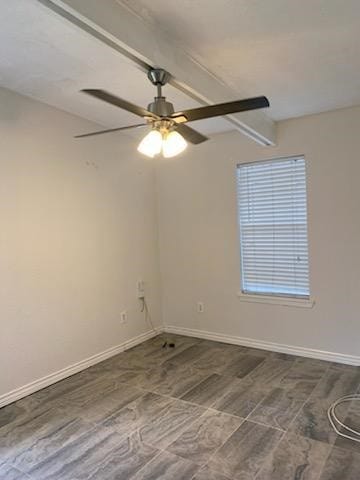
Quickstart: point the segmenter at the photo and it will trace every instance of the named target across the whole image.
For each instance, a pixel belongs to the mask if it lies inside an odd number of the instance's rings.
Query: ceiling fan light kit
[[[168,102],[162,94],[162,87],[169,81],[170,75],[165,70],[158,68],[148,70],[148,78],[157,87],[157,95],[147,109],[140,107],[103,90],[91,89],[84,89],[82,92],[113,105],[128,111],[143,118],[146,123],[104,130],[76,136],[75,138],[80,138],[151,125],[151,131],[143,138],[138,147],[139,152],[151,158],[161,153],[166,159],[177,155],[185,150],[188,142],[197,145],[209,139],[207,137],[188,126],[187,122],[221,116],[239,112],[269,107],[269,100],[263,96],[191,109],[175,112],[172,103]]]
[[[156,155],[162,153],[163,157],[169,158],[177,155],[186,149],[187,143],[183,136],[175,130],[173,129],[174,123],[168,120],[161,120],[153,123],[153,128],[141,141],[137,149],[141,153],[152,158]]]

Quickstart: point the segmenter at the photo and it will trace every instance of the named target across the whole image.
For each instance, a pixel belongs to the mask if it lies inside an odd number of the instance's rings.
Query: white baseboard
[[[89,367],[113,356],[137,345],[155,336],[163,331],[162,326],[154,331],[146,332],[122,343],[122,344],[115,346],[81,361],[64,368],[58,371],[36,380],[30,383],[6,393],[0,396],[0,408],[35,392],[72,375],[84,370]]]
[[[168,325],[166,326],[157,328],[156,331],[149,331],[125,342],[90,357],[30,383],[6,393],[0,396],[0,408],[46,387],[63,379],[68,377],[141,343],[164,331],[170,333],[200,338],[238,345],[284,353],[329,361],[351,365],[360,366],[360,356],[350,355],[294,346],[262,341],[244,337],[240,337],[212,332]]]
[[[262,341],[245,337],[241,337],[194,329],[167,325],[163,328],[165,332],[217,341],[232,344],[267,350],[295,355],[345,364],[357,366],[360,366],[360,356],[351,355],[295,346]]]

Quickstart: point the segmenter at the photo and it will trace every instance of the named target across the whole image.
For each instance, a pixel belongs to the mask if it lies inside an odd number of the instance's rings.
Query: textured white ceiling
[[[141,123],[141,118],[83,94],[78,91],[84,88],[102,88],[141,106],[148,106],[156,93],[156,89],[147,79],[146,74],[117,52],[54,13],[35,0],[0,0],[0,86],[11,89],[105,126],[113,127]],[[171,86],[166,86],[164,92],[178,110],[199,105],[195,101]],[[232,125],[224,119],[193,122],[193,127],[204,133],[211,133],[233,129]],[[142,130],[134,130],[133,136],[143,135]],[[128,131],[111,135],[129,135],[132,131]]]
[[[272,106],[266,113],[274,119],[281,119],[353,105],[360,104],[360,0],[124,0],[118,0],[164,31],[202,64],[236,91],[268,95]],[[103,88],[140,105],[147,106],[154,94],[154,89],[141,71],[118,53],[57,15],[35,0],[0,0],[0,85],[14,90],[106,126],[120,126],[139,122],[139,118],[79,93],[80,88]],[[231,129],[232,125],[223,119],[195,122],[191,125],[206,134]],[[170,86],[166,86],[165,93],[178,109],[195,106],[197,102]]]
[[[360,0],[151,0],[118,0],[148,20],[157,24],[184,46],[201,63],[221,78],[235,90],[262,93],[268,96],[271,102],[271,109],[266,112],[274,119],[282,119],[360,104]]]

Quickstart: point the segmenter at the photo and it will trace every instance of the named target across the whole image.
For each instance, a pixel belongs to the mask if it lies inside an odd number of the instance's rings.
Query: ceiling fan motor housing
[[[148,111],[157,115],[161,117],[167,117],[174,113],[174,108],[172,103],[168,102],[167,102],[165,97],[155,97],[154,102],[150,103],[148,106]]]

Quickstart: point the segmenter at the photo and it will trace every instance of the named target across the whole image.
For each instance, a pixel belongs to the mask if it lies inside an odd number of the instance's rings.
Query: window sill
[[[273,296],[259,295],[245,294],[241,292],[238,292],[238,296],[241,301],[255,303],[272,304],[277,305],[298,307],[305,308],[311,308],[314,306],[315,302],[313,298],[308,299],[304,299],[287,297]]]

